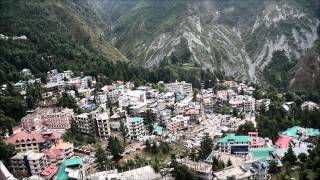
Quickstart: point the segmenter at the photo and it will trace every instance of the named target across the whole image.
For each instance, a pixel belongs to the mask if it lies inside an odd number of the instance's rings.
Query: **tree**
[[[271,160],[269,164],[269,167],[268,172],[272,174],[273,174],[277,173],[278,169],[278,162],[274,160]]]
[[[106,170],[108,164],[110,163],[108,159],[106,151],[104,151],[100,145],[99,145],[96,150],[95,152],[95,156],[97,165],[97,169],[100,171],[102,171]]]
[[[231,163],[230,157],[227,162],[227,167],[232,166],[232,161]]]
[[[206,135],[201,142],[200,145],[199,157],[200,159],[204,159],[212,152],[213,146],[213,140],[209,136],[207,133]]]
[[[213,156],[212,161],[212,170],[213,172],[223,169],[225,166],[224,162],[223,162],[215,157],[216,156]]]
[[[176,180],[195,180],[196,178],[196,177],[193,173],[187,166],[183,165],[179,165],[175,166],[173,174]]]
[[[145,151],[150,152],[151,150],[151,145],[149,140],[147,139],[145,143]]]
[[[151,152],[153,154],[157,154],[159,151],[158,147],[156,142],[155,141],[152,143]]]
[[[0,111],[0,138],[5,136],[7,132],[9,136],[11,133],[12,135],[12,127],[17,123],[12,118],[5,116],[4,112],[1,109]]]
[[[108,148],[107,146],[108,151],[112,154],[114,160],[118,161],[122,157],[121,154],[123,153],[124,149],[117,137],[114,137],[110,136],[110,138],[108,140]]]
[[[299,161],[303,163],[306,163],[307,159],[307,155],[304,153],[300,153],[298,156]]]
[[[121,121],[120,124],[120,131],[122,135],[123,139],[123,144],[125,147],[126,142],[126,138],[128,131],[128,130],[123,121]]]
[[[169,153],[170,149],[170,147],[168,143],[164,141],[161,140],[160,143],[159,148],[161,152],[161,153],[165,154]]]
[[[15,149],[14,145],[10,144],[6,144],[1,138],[0,140],[0,160],[6,160],[11,156],[15,154]]]
[[[282,157],[282,161],[285,163],[287,162],[290,166],[294,165],[297,160],[297,158],[293,151],[292,146],[291,144],[290,144],[288,149],[286,153],[285,152],[283,159]]]
[[[245,135],[249,133],[247,132],[252,132],[256,131],[256,130],[253,123],[249,121],[247,122],[246,122],[238,127],[238,129],[236,133],[236,134],[241,135]]]
[[[64,107],[72,109],[76,111],[78,110],[78,106],[75,99],[71,96],[66,93],[63,93],[61,97],[59,98],[58,99],[58,105]]]

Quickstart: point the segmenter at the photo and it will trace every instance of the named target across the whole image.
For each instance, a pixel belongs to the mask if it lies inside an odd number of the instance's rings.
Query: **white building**
[[[165,84],[165,91],[174,92],[178,92],[182,94],[188,94],[186,95],[192,94],[192,85],[191,83],[187,83],[184,81],[180,81],[182,82],[169,83]]]
[[[145,134],[145,130],[143,118],[139,117],[129,117],[128,116],[127,121],[128,132],[131,138],[131,139],[136,140],[142,139]]]
[[[32,151],[28,151],[23,153],[18,153],[14,156],[10,158],[10,162],[11,162],[14,174],[21,174],[24,176],[38,175],[48,166],[47,159],[44,153],[37,153]]]
[[[190,119],[190,117],[185,116],[181,115],[177,115],[177,116],[171,118],[166,124],[166,129],[172,132],[175,132],[179,130],[186,129],[188,126]]]

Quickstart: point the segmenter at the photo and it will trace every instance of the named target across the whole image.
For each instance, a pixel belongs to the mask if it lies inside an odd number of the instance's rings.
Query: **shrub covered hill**
[[[110,40],[111,26],[108,22],[108,18],[99,16],[98,8],[94,1],[80,0],[75,1],[71,0],[13,0],[0,0],[0,34],[10,37],[7,39],[0,39],[0,82],[18,79],[18,72],[24,68],[30,68],[32,72],[41,76],[45,72],[52,68],[70,69],[84,71],[88,73],[92,70],[99,71],[110,71],[111,62],[118,61],[128,61],[125,56],[110,44]],[[13,40],[12,36],[23,36],[27,36],[27,40],[19,39]]]

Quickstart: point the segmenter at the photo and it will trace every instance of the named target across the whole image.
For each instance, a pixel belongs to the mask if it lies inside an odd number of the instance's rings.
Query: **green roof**
[[[130,118],[130,122],[136,123],[140,123],[143,122],[143,118],[139,117],[132,117],[134,118]]]
[[[272,148],[250,148],[249,150],[255,158],[268,158],[270,157],[270,153],[268,152],[270,152],[274,149]]]
[[[319,129],[307,128],[308,134],[311,136],[320,136],[320,132]]]
[[[292,137],[299,137],[299,135],[297,133],[300,127],[299,126],[296,126],[289,128],[285,131],[281,133],[284,135],[286,135]],[[317,129],[310,128],[306,128],[307,132],[308,132],[309,136],[320,136],[320,131]]]
[[[242,135],[238,136],[234,134],[228,134],[228,135],[224,137],[219,139],[219,142],[223,143],[227,143],[228,141],[243,142],[249,142],[249,136],[244,136]]]
[[[153,131],[157,134],[159,135],[163,133],[162,132],[163,127],[159,126],[158,123],[154,123],[153,126]]]
[[[81,158],[79,157],[73,157],[73,158],[65,160],[64,162],[65,166],[70,166],[77,165],[81,164]]]
[[[73,158],[65,160],[60,166],[59,169],[56,179],[59,180],[68,180],[68,175],[66,171],[65,173],[65,168],[68,166],[78,165],[81,164],[81,158],[79,157],[73,157]]]
[[[297,132],[300,127],[298,126],[293,126],[295,127],[288,128],[286,131],[282,132],[282,134],[287,136],[294,137],[299,137],[297,134]]]

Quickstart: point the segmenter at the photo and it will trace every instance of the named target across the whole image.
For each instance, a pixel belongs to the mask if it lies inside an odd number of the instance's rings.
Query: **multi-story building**
[[[14,174],[22,176],[29,176],[36,175],[40,175],[41,173],[48,165],[47,159],[45,154],[43,153],[38,153],[31,151],[26,151],[28,152],[18,153],[14,156],[10,158],[10,162],[11,162]]]
[[[72,157],[73,157],[74,153],[74,147],[72,143],[62,141],[61,139],[53,148],[43,150],[42,152],[46,154],[48,161],[51,164],[58,165],[62,163],[64,159],[68,159]]]
[[[77,126],[78,130],[82,133],[90,135],[94,135],[95,133],[95,124],[94,120],[93,113],[83,113],[76,116],[75,119]]]
[[[247,96],[243,102],[243,111],[248,113],[256,111],[255,110],[255,98],[253,98],[249,96],[248,98]]]
[[[89,113],[84,113],[76,116],[76,120],[77,126],[80,132],[93,136],[97,136],[101,138],[108,138],[110,135],[110,130],[109,117],[107,113],[105,112],[101,113],[101,112],[94,111]]]
[[[128,132],[132,140],[138,140],[144,136],[145,134],[145,130],[143,118],[139,117],[129,117],[128,116],[127,121]]]
[[[97,135],[101,138],[105,138],[105,139],[109,137],[110,135],[110,129],[109,118],[108,113],[105,112],[105,113],[98,114],[95,118],[97,127],[96,130],[97,128]]]
[[[196,108],[190,108],[191,109],[188,109],[185,111],[185,115],[190,117],[190,121],[193,121],[198,122],[199,120],[200,110]]]
[[[38,130],[44,127],[48,128],[49,129],[69,129],[70,127],[70,123],[74,116],[74,113],[72,109],[57,107],[53,108],[49,107],[43,108],[44,107],[40,107],[33,111],[31,111],[21,119],[21,124],[24,129],[29,130]]]
[[[184,81],[180,81],[182,82],[169,83],[165,84],[165,91],[174,92],[179,92],[179,93],[188,95],[192,93],[192,85],[191,83],[187,83]]]
[[[190,119],[190,117],[187,117],[182,115],[178,115],[176,116],[171,118],[166,124],[166,129],[167,129],[172,132],[175,132],[179,130],[186,129],[188,126]]]
[[[29,131],[20,131],[10,136],[9,138],[5,139],[6,143],[14,145],[17,152],[25,152],[30,150],[36,152],[41,152],[42,149],[50,148],[51,147],[60,140],[61,136],[59,133],[54,131],[50,132]]]
[[[220,152],[223,152],[238,155],[243,155],[248,153],[249,151],[249,143],[250,141],[249,136],[238,136],[234,134],[228,134],[228,135],[224,137],[219,139],[218,143]]]
[[[266,112],[267,111],[269,110],[269,106],[271,102],[271,100],[269,99],[258,99],[260,100],[256,100],[256,105],[255,106],[257,110],[260,110],[263,106]]]

